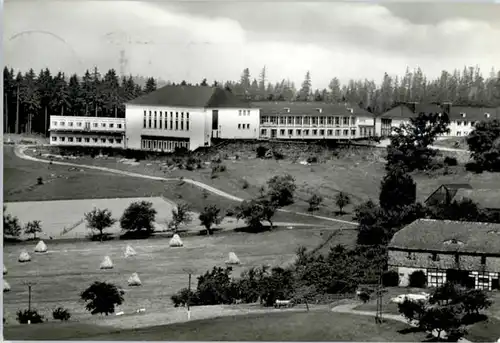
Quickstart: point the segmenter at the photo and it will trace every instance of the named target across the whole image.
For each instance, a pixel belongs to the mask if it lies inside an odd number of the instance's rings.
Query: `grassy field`
[[[68,307],[77,319],[91,317],[84,310],[83,304],[79,302],[79,294],[88,285],[97,280],[114,282],[126,289],[125,302],[120,310],[128,312],[145,307],[149,313],[161,312],[166,308],[172,307],[170,296],[180,289],[187,286],[187,273],[184,268],[190,268],[196,276],[216,266],[224,266],[230,252],[235,252],[242,262],[242,266],[235,266],[233,275],[239,276],[241,271],[253,266],[268,264],[273,266],[287,264],[293,261],[296,249],[301,245],[314,248],[323,243],[332,231],[327,229],[305,228],[307,229],[280,230],[255,234],[233,232],[207,237],[202,236],[184,237],[184,248],[169,248],[167,239],[148,240],[71,243],[61,242],[52,246],[48,241],[49,253],[40,255],[32,254],[32,262],[22,264],[16,261],[20,252],[28,247],[24,245],[9,245],[4,247],[3,258],[9,273],[3,277],[11,284],[12,291],[4,294],[4,314],[8,320],[13,321],[17,310],[27,307],[27,287],[22,284],[27,281],[37,282],[33,289],[32,306],[49,315],[52,309],[60,305]],[[143,283],[142,287],[131,288],[127,286],[127,279],[133,272],[137,272]],[[351,231],[346,231],[343,236],[335,236],[335,242],[352,245],[355,239]],[[109,255],[115,266],[113,270],[99,270],[99,265],[105,255]],[[124,249],[127,244],[131,244],[137,252],[137,257],[124,258]]]
[[[4,202],[88,199],[138,197],[153,197],[162,196],[177,203],[186,202],[190,204],[194,212],[201,212],[206,205],[215,204],[224,212],[229,208],[236,206],[238,202],[210,193],[204,194],[200,188],[181,181],[158,181],[132,177],[99,171],[33,162],[21,159],[14,155],[13,146],[5,146],[4,151]],[[275,222],[293,222],[317,225],[331,225],[332,222],[305,216],[288,213],[277,212],[274,218]],[[37,185],[37,177],[43,177],[44,185]],[[81,211],[75,214],[75,222],[81,218]],[[21,222],[26,222],[21,216]]]
[[[107,333],[105,328],[70,324],[49,325],[45,324],[33,325],[27,330],[11,329],[7,328],[5,335],[7,339],[14,337],[18,339],[42,339],[49,340],[64,339],[134,341],[278,341],[327,341],[418,342],[425,341],[426,333],[404,333],[408,326],[403,323],[390,321],[377,325],[371,317],[333,313],[328,311],[295,312],[281,311],[283,312],[220,317],[212,319],[198,320],[182,323],[131,330],[123,330]]]
[[[469,326],[467,338],[473,342],[496,341],[500,336],[500,318],[500,305],[500,292],[491,292],[490,297],[494,304],[487,310],[485,312],[489,317],[488,321],[479,322]],[[395,287],[388,287],[386,292],[383,296],[382,304],[384,313],[399,314],[398,305],[389,301],[394,297],[401,294],[416,293],[425,292],[430,293],[429,289]],[[377,307],[375,296],[370,301],[355,308],[356,310],[365,311],[376,311]]]
[[[256,159],[251,146],[238,145],[238,149],[234,148],[225,148],[227,152],[220,152],[230,157],[237,153],[240,159],[223,161],[227,168],[225,172],[218,173],[216,178],[212,178],[211,168],[205,168],[191,171],[185,170],[166,171],[163,165],[169,157],[163,157],[152,160],[141,161],[136,165],[131,165],[120,162],[120,158],[95,159],[90,157],[82,157],[71,161],[76,163],[96,165],[150,175],[166,177],[184,177],[203,182],[236,196],[247,199],[259,194],[259,189],[266,184],[267,180],[276,175],[287,173],[295,177],[297,186],[295,203],[286,209],[307,213],[307,199],[313,194],[320,194],[324,200],[317,214],[334,217],[338,215],[334,199],[340,190],[351,195],[352,204],[346,207],[347,212],[352,212],[354,206],[369,199],[378,200],[381,180],[385,174],[384,163],[385,149],[362,147],[353,147],[336,153],[326,150],[315,154],[320,162],[309,166],[297,163],[307,156],[291,157],[283,160],[263,159]],[[487,188],[496,189],[500,188],[500,173],[473,174],[466,171],[463,167],[453,168],[449,175],[417,173],[413,176],[417,184],[417,199],[423,202],[442,183],[469,183],[475,188]],[[350,219],[349,214],[337,218]],[[212,154],[203,157],[209,160]],[[245,180],[249,187],[244,188]]]

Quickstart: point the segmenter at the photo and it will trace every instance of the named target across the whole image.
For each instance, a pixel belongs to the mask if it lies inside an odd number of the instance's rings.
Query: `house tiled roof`
[[[389,249],[417,250],[451,252],[495,254],[500,254],[500,224],[456,221],[425,219],[418,219],[397,232],[393,237],[389,245]]]
[[[496,119],[500,119],[500,108],[475,107],[455,106],[451,105],[449,116],[450,120],[477,121],[481,121],[487,119],[491,120]],[[404,104],[400,104],[380,115],[379,118],[406,119],[413,118],[419,113],[423,112],[428,113],[438,113],[444,111],[438,104],[417,104],[415,110],[415,114],[412,110],[409,105]],[[486,113],[490,114],[489,118],[486,117]],[[465,117],[461,114],[465,112]]]
[[[252,106],[248,102],[241,100],[228,90],[216,87],[202,86],[182,86],[178,85],[174,86],[170,85],[158,89],[152,92],[127,102],[127,104],[133,105],[156,106],[174,107],[215,108],[249,108]]]
[[[367,117],[374,117],[373,114],[355,105],[319,102],[292,102],[279,101],[275,102],[254,102],[253,107],[261,108],[261,115],[284,115],[288,114],[293,115],[315,115],[319,116],[324,115],[344,115],[346,116],[353,115]],[[350,109],[354,110],[352,114],[349,110]],[[321,112],[317,110],[321,108]],[[288,107],[289,112],[286,111]]]
[[[452,200],[460,201],[467,198],[478,204],[480,208],[491,209],[500,209],[500,190],[496,189],[459,189],[454,196]],[[500,246],[499,249],[500,252]]]

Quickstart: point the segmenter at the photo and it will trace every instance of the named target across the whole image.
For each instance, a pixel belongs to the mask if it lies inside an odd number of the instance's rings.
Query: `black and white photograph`
[[[1,48],[3,131],[3,339],[7,341],[194,341],[361,342],[500,342],[500,2],[446,1],[235,1],[2,0],[2,44]]]

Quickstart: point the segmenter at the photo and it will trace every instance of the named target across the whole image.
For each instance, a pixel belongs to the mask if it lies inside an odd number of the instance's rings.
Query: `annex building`
[[[395,270],[399,273],[399,286],[408,286],[410,274],[419,270],[427,274],[427,287],[438,287],[449,281],[456,282],[470,288],[490,290],[499,289],[500,257],[500,224],[441,220],[419,219],[408,225],[395,234],[388,247],[388,259],[389,270]]]
[[[493,120],[495,119],[500,120],[500,108],[484,107],[475,107],[455,106],[451,103],[433,104],[422,104],[414,102],[398,105],[377,117],[376,124],[376,132],[378,136],[386,137],[391,135],[394,128],[404,124],[409,124],[411,118],[415,118],[420,113],[444,113],[448,115],[450,122],[449,126],[450,132],[444,137],[454,137],[467,136],[474,128],[475,124],[481,121]]]

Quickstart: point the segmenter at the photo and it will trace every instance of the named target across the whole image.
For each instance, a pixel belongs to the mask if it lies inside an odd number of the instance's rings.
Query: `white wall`
[[[168,137],[183,138],[189,138],[190,144],[190,150],[194,150],[201,146],[204,146],[205,140],[205,125],[206,117],[204,109],[200,108],[155,107],[151,106],[126,105],[126,126],[127,148],[132,149],[141,149],[141,135],[156,136],[160,138],[168,139]],[[156,129],[143,127],[144,111],[146,111],[146,119],[149,120],[149,111],[152,111],[154,121],[154,111],[157,111],[157,118],[159,121],[159,111],[163,113],[168,112],[170,118],[170,112],[174,112],[174,126],[172,131],[169,126],[166,130],[163,125],[161,130],[158,125]],[[178,130],[175,130],[175,113],[178,112],[180,122],[180,113],[183,112],[185,120],[188,112],[189,114],[189,131],[185,125],[184,130],[180,130],[180,124]],[[163,114],[163,123],[165,117]],[[170,121],[168,119],[168,126]]]
[[[50,129],[53,130],[55,129],[60,130],[79,130],[85,128],[85,123],[90,123],[90,131],[102,132],[111,131],[125,131],[125,118],[94,117],[70,116],[60,116],[50,115]]]
[[[426,269],[418,268],[398,267],[399,281],[399,286],[404,287],[410,286],[409,285],[409,278],[412,273],[419,270],[424,272],[424,274],[428,274],[427,273]]]
[[[94,147],[103,147],[124,148],[125,136],[111,135],[105,133],[99,134],[82,134],[66,132],[56,132],[58,133],[51,132],[49,140],[51,145],[60,146],[71,146]],[[85,140],[88,139],[88,142]],[[104,142],[101,140],[104,139]]]
[[[253,109],[228,109],[219,109],[219,116],[220,138],[231,139],[256,139],[259,137],[260,115],[259,109],[251,108]],[[238,129],[238,124],[240,124],[242,128]],[[245,128],[249,123],[249,129]],[[211,117],[210,119],[210,127],[211,125]],[[210,109],[210,115],[212,113]]]

